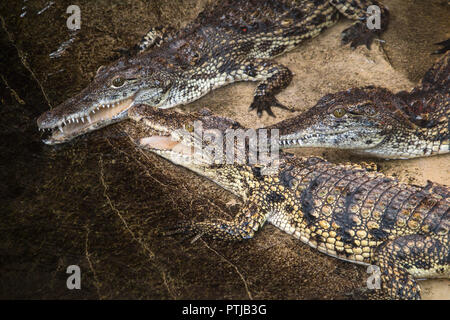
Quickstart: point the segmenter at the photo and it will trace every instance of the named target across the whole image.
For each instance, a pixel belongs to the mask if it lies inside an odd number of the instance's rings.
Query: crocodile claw
[[[187,222],[182,222],[178,223],[174,226],[169,228],[167,228],[163,231],[163,235],[167,236],[180,235],[187,235],[187,236],[195,234],[197,230],[196,227],[196,223],[194,223],[190,221],[185,221]]]
[[[431,54],[441,54],[445,53],[445,52],[450,50],[450,39],[447,39],[447,40],[437,43],[433,44],[435,45],[442,46],[442,48],[438,49]]]
[[[199,239],[203,234],[204,233],[198,233],[195,227],[195,223],[190,222],[186,222],[184,223],[180,223],[173,227],[165,229],[162,233],[163,236],[171,236],[178,235],[182,236],[182,239],[185,240],[192,238],[191,243],[192,243]]]
[[[344,30],[341,34],[342,40],[342,44],[347,45],[345,44],[351,43],[351,48],[354,49],[361,45],[365,45],[369,50],[374,39],[377,34],[376,31],[373,31],[367,28],[365,24],[361,22],[357,22],[348,28]]]
[[[284,105],[279,102],[275,97],[276,96],[268,95],[262,96],[261,94],[260,96],[255,96],[253,101],[249,108],[249,111],[257,110],[257,114],[260,118],[265,110],[269,116],[276,117],[274,113],[272,112],[271,107],[276,107],[293,112],[295,111],[295,110]]]

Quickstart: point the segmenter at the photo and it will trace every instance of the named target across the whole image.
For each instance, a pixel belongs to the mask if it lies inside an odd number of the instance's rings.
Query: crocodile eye
[[[112,85],[117,88],[123,86],[124,82],[125,84],[125,79],[121,77],[117,77],[119,78],[115,78],[112,82]]]
[[[337,108],[333,111],[333,115],[337,118],[340,118],[344,116],[346,114],[346,110],[343,108]]]
[[[194,130],[194,129],[193,125],[189,124],[187,124],[186,123],[185,128],[188,132],[193,132]]]

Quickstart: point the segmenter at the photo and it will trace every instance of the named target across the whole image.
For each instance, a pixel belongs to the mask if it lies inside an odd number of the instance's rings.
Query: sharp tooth
[[[62,134],[63,132],[63,130],[61,126],[58,126],[58,127],[61,132]]]
[[[87,119],[89,123],[91,123],[91,119],[89,115],[87,115]]]
[[[81,120],[84,124],[84,117],[81,117]]]
[[[79,119],[77,118],[76,117],[76,122],[79,123]]]
[[[95,110],[93,108],[92,113],[95,114]]]
[[[63,120],[62,122],[65,126],[66,124],[66,123],[64,119]]]

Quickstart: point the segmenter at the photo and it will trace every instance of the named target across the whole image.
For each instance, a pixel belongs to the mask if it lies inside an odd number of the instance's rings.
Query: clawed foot
[[[433,52],[432,54],[440,54],[445,53],[445,52],[450,50],[450,39],[447,39],[447,40],[437,43],[434,44],[443,47]]]
[[[266,111],[270,116],[275,117],[275,114],[272,112],[271,107],[276,107],[293,112],[295,111],[295,110],[286,106],[285,106],[278,101],[274,96],[267,96],[260,95],[262,96],[255,96],[253,101],[249,108],[249,111],[257,110],[257,114],[259,118],[260,117],[262,116],[263,111]]]
[[[351,42],[351,48],[354,49],[361,45],[365,45],[370,51],[370,47],[377,33],[375,30],[371,30],[367,28],[365,24],[361,22],[357,22],[348,28],[343,31],[341,35],[342,39],[342,43],[345,45]]]
[[[196,227],[196,224],[191,222],[187,222],[183,223],[180,223],[173,227],[165,229],[162,233],[163,236],[182,236],[183,241],[191,238],[191,243],[192,243],[199,239],[203,234],[203,232],[199,232]]]
[[[184,234],[188,234],[192,233],[193,229],[191,227],[193,224],[190,222],[181,222],[183,223],[179,223],[174,226],[165,229],[162,233],[165,236],[170,236]]]

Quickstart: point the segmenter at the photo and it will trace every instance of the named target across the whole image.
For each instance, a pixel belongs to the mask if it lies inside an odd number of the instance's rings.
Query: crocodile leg
[[[433,90],[436,95],[436,91],[443,91],[443,93],[447,92],[448,94],[450,81],[449,76],[450,70],[450,54],[446,54],[435,62],[431,68],[427,71],[422,79],[422,89],[427,90]],[[438,51],[443,53],[450,49],[450,39],[447,40],[440,43],[438,43],[444,47]]]
[[[177,31],[173,28],[169,26],[166,27],[162,26],[153,27],[144,35],[139,43],[135,45],[131,48],[120,48],[113,51],[120,53],[121,55],[130,57],[141,53],[155,46],[159,47],[164,42],[170,40],[174,36]]]
[[[289,85],[293,77],[291,71],[286,67],[280,64],[275,63],[269,60],[261,59],[254,59],[246,62],[241,68],[242,72],[242,80],[246,80],[255,81],[262,80],[256,88],[253,101],[249,108],[249,112],[256,109],[258,116],[262,115],[263,111],[265,111],[271,116],[275,117],[271,109],[272,106],[287,110],[294,111],[294,110],[281,104],[274,96]]]
[[[388,242],[380,246],[375,252],[374,263],[380,267],[381,277],[381,289],[369,293],[368,297],[372,299],[420,299],[420,288],[413,278],[427,278],[448,276],[450,259],[449,254],[449,247],[445,245],[440,241],[434,238],[427,236],[414,234],[412,235],[404,236]]]
[[[374,38],[387,29],[389,18],[389,11],[380,3],[369,0],[357,0],[353,1],[343,0],[330,0],[330,3],[342,14],[346,17],[353,20],[359,20],[353,24],[353,25],[342,32],[342,40],[343,44],[351,43],[351,47],[355,48],[361,45],[365,45],[369,50]],[[380,29],[376,29],[370,30],[367,26],[367,20],[371,14],[367,12],[367,8],[372,5],[376,5],[380,10]]]
[[[255,200],[249,199],[241,210],[232,221],[221,220],[200,222],[196,223],[185,223],[166,234],[174,234],[183,233],[196,234],[200,236],[205,236],[219,240],[226,240],[233,241],[249,239],[253,237],[256,231],[263,226],[267,218],[267,213],[263,212],[260,206],[255,203]]]
[[[138,53],[140,53],[154,46],[158,47],[164,42],[170,39],[176,34],[177,30],[170,26],[160,26],[156,27],[153,27],[145,34],[140,42],[136,46]]]
[[[203,96],[212,90],[223,86],[228,83],[232,83],[242,81],[259,81],[258,85],[255,91],[253,101],[249,108],[249,111],[256,109],[258,116],[262,116],[264,110],[271,116],[275,117],[270,107],[276,107],[291,111],[296,111],[280,103],[274,96],[280,92],[289,85],[293,77],[291,71],[285,66],[266,59],[254,58],[238,61],[234,63],[220,58],[215,62],[220,65],[217,76],[212,77],[209,69],[205,70],[203,68],[194,70],[188,79],[183,79],[177,82],[176,87],[173,87],[164,106],[158,106],[161,108],[170,108],[181,103],[184,104],[194,101]],[[185,97],[189,97],[187,101]]]

